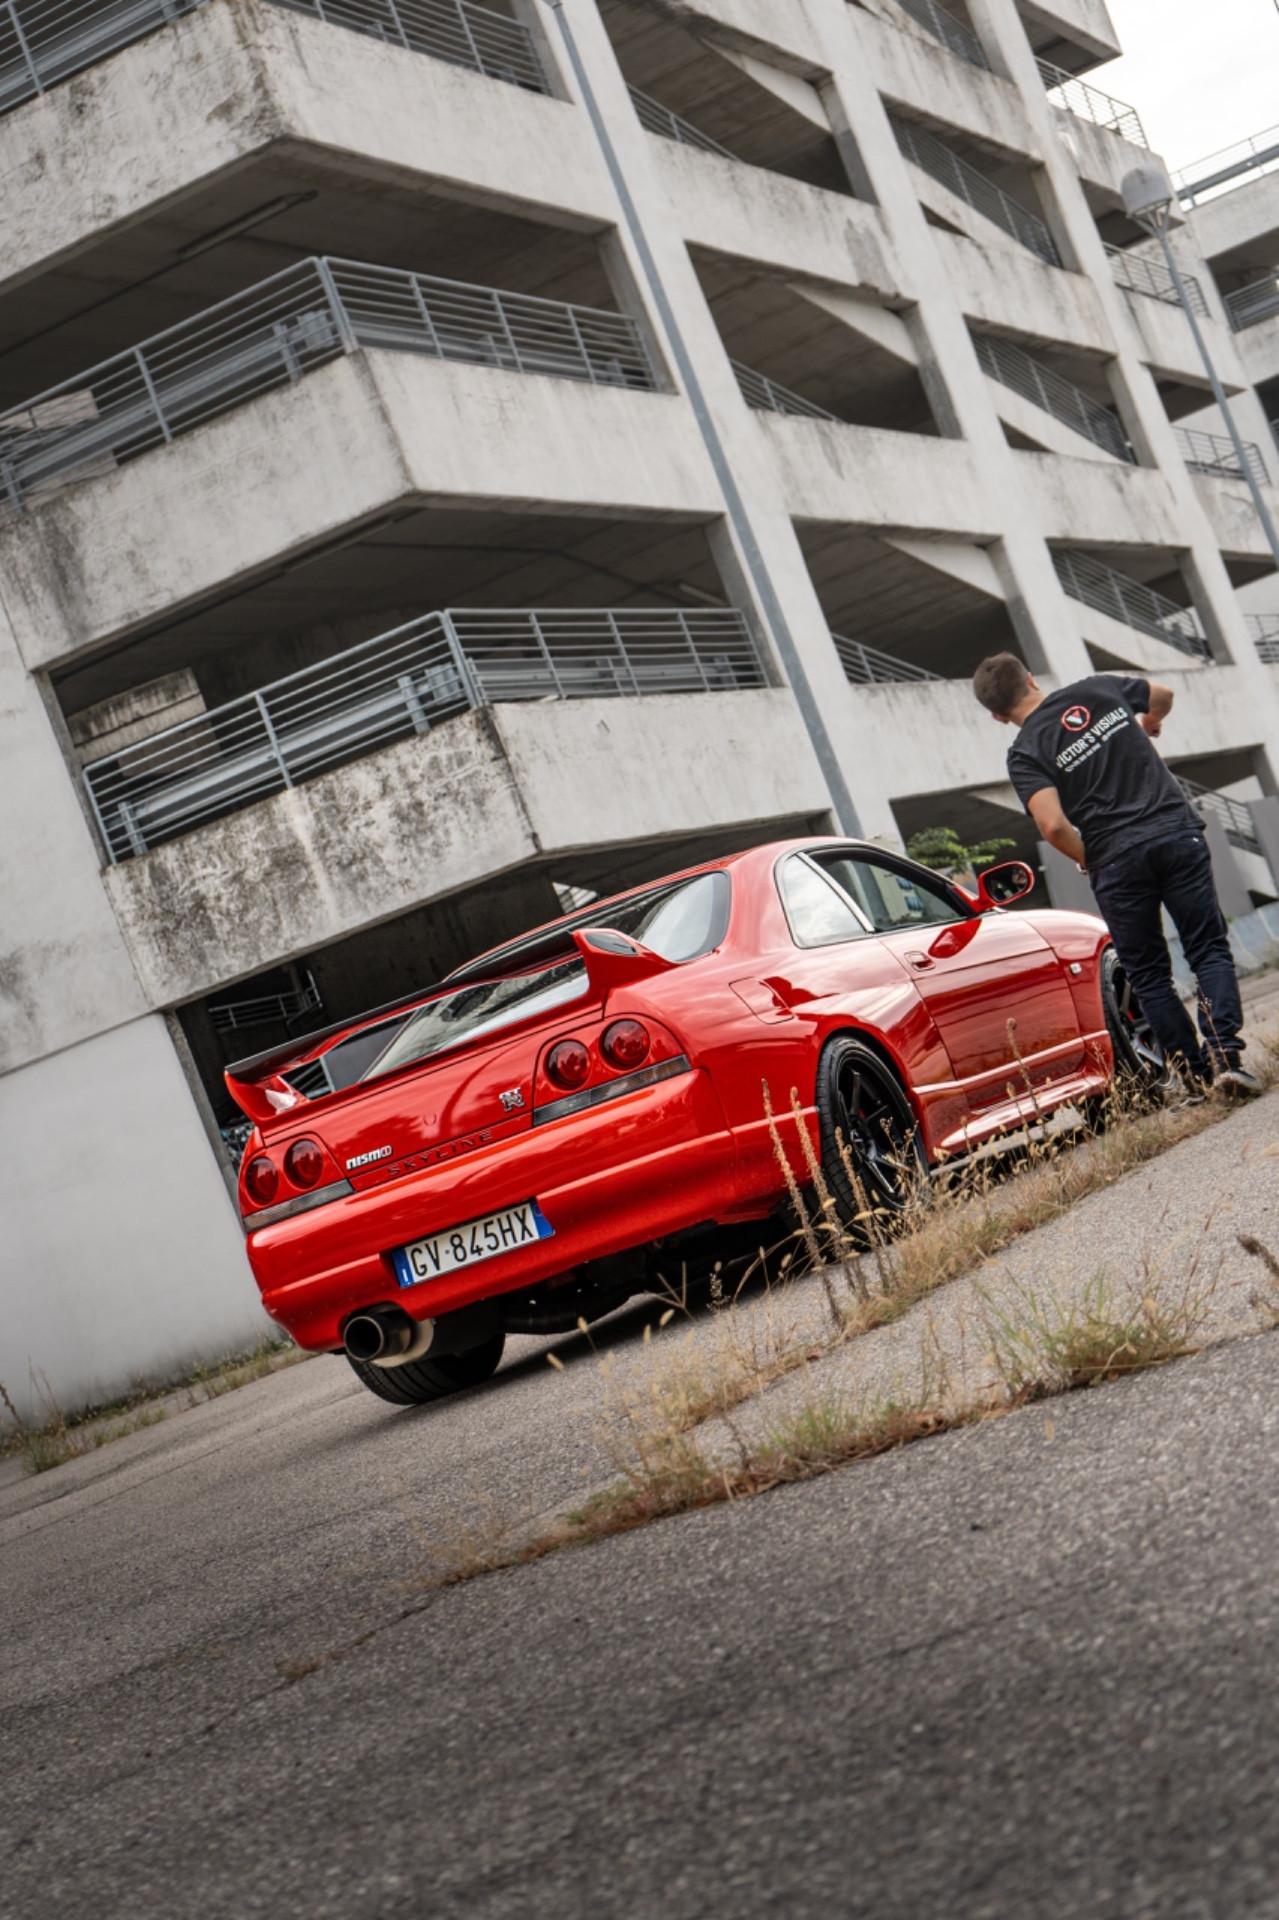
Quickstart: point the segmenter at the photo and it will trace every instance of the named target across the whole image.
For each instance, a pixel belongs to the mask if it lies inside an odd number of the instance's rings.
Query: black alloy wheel
[[[505,1332],[500,1330],[481,1343],[462,1352],[433,1359],[429,1356],[393,1367],[381,1367],[345,1356],[357,1377],[366,1388],[382,1400],[400,1406],[425,1404],[470,1387],[481,1385],[495,1373],[501,1360],[505,1342]]]
[[[1103,1012],[1114,1050],[1116,1079],[1126,1083],[1130,1090],[1155,1094],[1163,1092],[1171,1075],[1165,1049],[1142,1012],[1127,975],[1113,947],[1106,947],[1101,964],[1101,993]]]
[[[840,1036],[827,1043],[818,1063],[816,1101],[820,1132],[822,1170],[834,1198],[841,1222],[862,1241],[875,1238],[874,1228],[890,1231],[911,1204],[926,1192],[928,1171],[914,1110],[898,1078],[875,1051],[851,1036]]]

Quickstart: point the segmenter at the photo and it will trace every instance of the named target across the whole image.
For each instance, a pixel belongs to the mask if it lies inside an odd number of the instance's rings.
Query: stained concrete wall
[[[481,75],[257,0],[213,0],[0,119],[0,176],[6,181],[6,279],[21,278],[144,215],[157,204],[204,192],[281,141],[316,155],[359,155],[361,169],[388,182],[428,178],[465,183],[472,194],[501,193],[516,204],[568,206],[581,221],[606,222],[613,212],[606,177],[584,119],[563,101],[502,86],[503,139],[492,138],[493,81]]]
[[[0,610],[0,761],[5,799],[0,821],[0,1073],[140,1015],[147,1005],[126,944],[99,883],[97,852],[73,785],[73,766],[63,755],[35,681],[24,670],[7,623]]]
[[[823,812],[829,797],[790,698],[778,690],[535,703],[474,711],[207,826],[107,871],[106,888],[150,1004],[165,1006],[190,1000],[281,960],[290,959],[484,881],[494,884],[526,862],[547,854],[739,828],[744,822]]]
[[[168,1380],[219,1354],[248,1349],[270,1332],[246,1261],[240,1225],[162,1017],[149,1014],[0,1078],[0,1216],[5,1228],[0,1272],[0,1378],[25,1417],[46,1418],[45,1392],[64,1410],[115,1397],[139,1379]]]
[[[360,350],[308,373],[297,385],[278,388],[137,459],[115,474],[83,481],[0,529],[0,559],[10,616],[29,667],[49,667],[154,617],[251,578],[293,552],[319,543],[402,502],[440,497],[499,505],[526,502],[565,512],[675,513],[709,519],[723,508],[705,452],[687,411],[671,396],[461,365],[412,354]]]

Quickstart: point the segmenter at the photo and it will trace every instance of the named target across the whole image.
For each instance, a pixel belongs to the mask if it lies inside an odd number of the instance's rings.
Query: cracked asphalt
[[[547,1368],[544,1342],[516,1341],[488,1389],[400,1414],[365,1395],[340,1360],[314,1359],[155,1425],[51,1473],[0,1485],[0,1911],[4,1920],[439,1915],[479,1919],[851,1915],[890,1920],[1100,1916],[1279,1917],[1279,1608],[1278,1335],[1263,1332],[1131,1381],[1047,1404],[797,1486],[440,1591],[427,1584],[438,1565],[609,1477],[606,1374],[582,1339],[556,1341],[564,1372]],[[1009,1250],[1010,1273],[1059,1279],[1133,1259],[1132,1217],[1149,1252],[1176,1248],[1175,1210],[1201,1218],[1220,1277],[1218,1333],[1242,1329],[1256,1263],[1230,1264],[1241,1227],[1279,1247],[1274,1160],[1279,1094],[1237,1113]],[[627,1373],[651,1363],[651,1304],[618,1314],[593,1336]],[[903,1324],[845,1351],[885,1379],[898,1368]]]
[[[186,1457],[154,1455],[5,1523],[3,1753],[6,1916],[533,1916],[1208,1916],[1279,1916],[1279,1692],[1276,1688],[1279,1342],[1272,1333],[738,1505],[703,1512],[445,1591],[415,1594],[387,1578],[412,1557],[384,1503],[359,1499],[354,1464],[387,1495],[378,1462],[405,1442],[371,1434],[319,1362],[244,1391],[232,1422]],[[317,1502],[287,1506],[313,1472]]]

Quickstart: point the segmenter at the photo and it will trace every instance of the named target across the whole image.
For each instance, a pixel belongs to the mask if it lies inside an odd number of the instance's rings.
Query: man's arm
[[[1082,838],[1066,818],[1056,787],[1045,787],[1033,794],[1027,802],[1028,810],[1041,837],[1068,858],[1076,862],[1082,870],[1085,866],[1085,853]]]
[[[1150,680],[1149,685],[1150,698],[1148,710],[1139,715],[1139,721],[1144,731],[1152,738],[1160,736],[1163,722],[1171,710],[1174,700],[1173,690],[1162,684]]]

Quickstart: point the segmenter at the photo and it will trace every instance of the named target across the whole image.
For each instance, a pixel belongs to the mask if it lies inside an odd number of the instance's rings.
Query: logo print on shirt
[[[1090,723],[1091,717],[1089,710],[1081,705],[1076,705],[1069,708],[1063,713],[1061,721],[1062,726],[1073,732],[1083,731]]]

